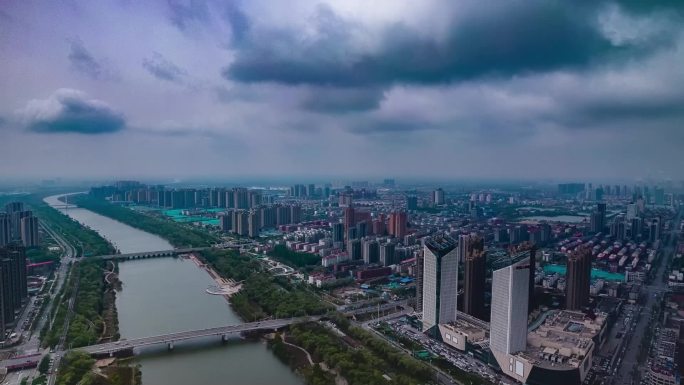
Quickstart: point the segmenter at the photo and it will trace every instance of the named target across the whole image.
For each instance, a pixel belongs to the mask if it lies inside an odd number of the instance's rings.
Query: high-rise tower
[[[345,236],[348,236],[350,229],[354,227],[356,223],[355,220],[355,212],[354,207],[350,206],[345,208],[344,213],[344,226]]]
[[[22,244],[27,247],[33,247],[38,245],[40,241],[39,238],[39,221],[37,217],[33,216],[29,216],[21,219],[20,226],[20,232]]]
[[[449,237],[439,236],[425,241],[424,245],[422,306],[423,312],[423,331],[427,331],[436,325],[455,321],[457,313],[458,271],[457,242]]]
[[[590,285],[591,263],[591,250],[587,247],[582,247],[572,253],[568,254],[567,265],[566,288],[566,308],[569,310],[578,310],[587,305],[589,301]]]
[[[464,260],[465,269],[464,280],[464,300],[463,309],[465,313],[480,319],[485,319],[484,304],[485,285],[486,275],[486,254],[484,251],[484,240],[480,237],[474,237],[469,239],[469,246],[466,252]]]
[[[493,269],[492,296],[490,323],[490,348],[502,371],[508,375],[521,378],[524,374],[524,364],[514,359],[511,355],[525,350],[527,343],[528,295],[530,274],[529,257],[529,252],[521,252],[492,262]]]

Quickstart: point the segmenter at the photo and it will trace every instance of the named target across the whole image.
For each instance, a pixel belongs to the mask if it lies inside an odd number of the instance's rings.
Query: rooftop
[[[468,336],[468,341],[471,343],[475,343],[483,341],[487,339],[488,329],[480,326],[465,319],[461,318],[456,318],[458,319],[443,326],[455,332]]]
[[[437,256],[441,257],[447,254],[453,250],[458,245],[457,241],[452,238],[448,236],[435,236],[437,237],[426,238],[425,242],[425,246],[432,252]]]
[[[535,330],[529,333],[527,338],[528,344],[527,349],[522,355],[539,366],[549,368],[570,368],[579,366],[587,355],[593,350],[594,344],[593,339],[601,330],[606,320],[606,316],[602,314],[592,318],[580,312],[561,310],[548,315],[542,324]]]

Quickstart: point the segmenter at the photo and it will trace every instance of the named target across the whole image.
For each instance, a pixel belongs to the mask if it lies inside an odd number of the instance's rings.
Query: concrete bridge
[[[382,312],[386,310],[389,310],[400,307],[402,308],[406,308],[409,300],[400,300],[402,301],[391,302],[383,304],[378,304],[370,305],[355,309],[348,309],[342,312],[344,315],[348,317],[371,313]]]
[[[164,250],[144,252],[139,252],[123,254],[100,255],[92,258],[97,258],[105,260],[125,260],[142,259],[149,258],[170,257],[175,256],[179,254],[189,253],[197,251],[201,251],[210,248],[208,247],[199,247],[195,248],[180,248],[168,250]]]
[[[72,350],[85,352],[92,355],[112,355],[117,352],[146,346],[166,344],[171,351],[176,342],[214,336],[220,336],[223,341],[227,339],[229,335],[250,331],[265,330],[276,330],[297,323],[317,321],[322,317],[319,316],[304,317],[270,320],[203,329],[164,334],[155,336],[124,340],[113,342],[105,343],[72,349]]]

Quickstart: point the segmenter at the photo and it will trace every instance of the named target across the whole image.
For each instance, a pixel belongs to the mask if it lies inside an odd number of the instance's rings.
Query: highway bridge
[[[92,355],[111,355],[117,352],[147,346],[165,344],[172,350],[175,342],[214,336],[219,336],[225,341],[229,335],[245,332],[261,330],[276,330],[297,323],[317,321],[322,317],[319,316],[304,317],[269,320],[202,329],[178,332],[140,338],[123,340],[77,348],[72,350],[85,352]]]
[[[172,350],[176,342],[215,336],[220,336],[222,341],[226,340],[228,336],[244,332],[276,330],[293,324],[305,322],[312,322],[320,320],[320,316],[303,317],[260,321],[256,322],[232,325],[164,334],[155,336],[117,341],[64,350],[55,351],[55,357],[62,357],[69,351],[79,351],[94,355],[112,355],[117,352],[129,350],[140,347],[165,344]],[[11,371],[24,369],[37,366],[42,356],[38,353],[27,356],[20,356],[0,361],[0,370],[5,369]]]
[[[97,258],[105,260],[123,260],[142,259],[147,258],[170,257],[182,254],[205,250],[210,247],[197,247],[195,248],[180,248],[167,250],[163,250],[122,254],[101,255],[92,258]]]
[[[400,307],[402,308],[406,308],[409,300],[402,300],[400,301],[391,302],[383,304],[376,304],[365,306],[360,308],[343,310],[343,314],[348,317],[377,312],[382,312]]]

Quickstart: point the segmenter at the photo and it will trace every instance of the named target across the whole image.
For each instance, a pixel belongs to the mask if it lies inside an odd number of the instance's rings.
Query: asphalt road
[[[613,384],[623,384],[628,385],[633,384],[633,378],[631,373],[638,365],[639,346],[648,325],[651,314],[651,308],[656,302],[655,294],[664,291],[668,289],[667,284],[661,279],[666,267],[666,262],[671,254],[675,252],[677,226],[681,219],[682,215],[681,210],[674,220],[671,241],[663,247],[663,255],[661,256],[655,277],[650,285],[645,285],[642,289],[642,293],[647,296],[643,309],[639,315],[637,323],[633,331],[617,373],[613,378]]]
[[[35,302],[35,298],[31,298],[31,301],[17,323],[15,330],[16,334],[21,334],[23,342],[19,345],[12,348],[16,351],[17,356],[29,355],[39,353],[41,356],[31,357],[30,360],[39,362],[43,355],[47,354],[49,350],[40,348],[39,334],[46,322],[52,322],[49,318],[49,311],[45,311],[34,328],[35,332],[25,331],[20,332],[21,326],[24,322]],[[53,283],[54,293],[58,293],[63,285],[71,262],[75,259],[76,253],[75,248],[64,239],[60,234],[45,223],[40,223],[44,230],[61,246],[63,253],[60,266],[55,272],[55,278]],[[2,384],[19,384],[23,378],[28,377],[35,378],[38,374],[36,369],[32,369],[26,371],[10,373]],[[20,358],[18,359],[3,360],[0,364],[3,367],[19,363],[27,362],[27,358]],[[53,385],[56,379],[53,369],[53,373],[48,379],[48,384]],[[55,357],[55,362],[52,367],[57,369],[59,362],[59,357]],[[55,300],[52,297],[50,301]],[[50,309],[51,305],[46,308]]]

